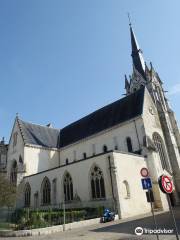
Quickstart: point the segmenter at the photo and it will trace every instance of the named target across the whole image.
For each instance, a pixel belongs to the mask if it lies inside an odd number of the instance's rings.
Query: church
[[[150,205],[147,201],[146,191],[142,189],[140,170],[144,167],[148,168],[152,183],[152,190],[154,198],[153,208],[157,210],[168,210],[167,196],[159,190],[158,179],[163,173],[170,176],[174,183],[174,190],[170,197],[174,205],[180,204],[180,135],[175,116],[169,105],[163,89],[163,83],[151,63],[148,67],[145,62],[134,33],[133,29],[130,23],[130,32],[132,51],[133,73],[128,79],[125,75],[125,84],[126,96],[93,112],[79,120],[61,129],[54,129],[50,124],[43,126],[27,122],[16,116],[9,143],[7,155],[7,175],[11,182],[17,185],[18,192],[16,206],[18,208],[26,207],[43,209],[57,207],[65,202],[66,208],[98,207],[103,206],[117,211],[119,218],[123,218],[145,213],[150,211]]]

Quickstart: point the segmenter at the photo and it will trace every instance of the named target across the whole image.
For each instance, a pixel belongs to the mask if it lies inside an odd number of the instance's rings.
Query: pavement
[[[76,229],[71,230],[63,232],[56,233],[49,235],[44,235],[31,237],[27,237],[13,238],[13,240],[28,240],[86,240],[135,240],[133,239],[144,240],[149,239],[153,240],[157,240],[157,236],[153,234],[144,234],[138,237],[135,233],[135,228],[140,227],[144,229],[151,229],[151,230],[155,229],[153,222],[152,216],[150,213],[145,215],[140,215],[140,216],[116,221],[114,222],[104,223],[98,224]],[[172,217],[169,212],[163,212],[159,213],[156,213],[157,228],[163,230],[165,229],[169,231],[173,231],[173,234],[167,234],[159,235],[159,240],[176,240]],[[180,208],[175,208],[174,210],[176,222],[178,229],[179,235],[180,233]],[[8,238],[0,238],[4,240]],[[179,237],[180,240],[180,235]]]

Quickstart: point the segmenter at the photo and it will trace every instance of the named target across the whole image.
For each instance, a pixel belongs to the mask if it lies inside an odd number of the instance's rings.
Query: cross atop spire
[[[145,62],[143,58],[142,51],[139,46],[137,41],[136,37],[132,28],[132,25],[128,14],[129,21],[131,40],[132,54],[131,54],[133,62],[133,64],[135,68],[142,76],[143,77],[145,78]]]

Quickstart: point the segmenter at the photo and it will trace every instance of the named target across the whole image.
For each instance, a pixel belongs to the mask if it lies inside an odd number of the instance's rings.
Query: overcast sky
[[[93,111],[122,97],[124,90],[124,74],[132,74],[132,67],[129,30],[127,12],[130,12],[134,30],[140,46],[143,51],[144,57],[148,65],[151,60],[164,83],[164,89],[169,91],[168,98],[179,122],[180,118],[180,63],[179,59],[180,53],[180,16],[179,12],[180,6],[179,0],[166,1],[162,0],[153,0],[149,1],[139,0],[37,0],[0,0],[0,93],[1,98],[0,105],[0,137],[5,136],[7,143],[17,111],[20,118],[26,121],[44,125],[50,122],[57,128],[61,128]]]

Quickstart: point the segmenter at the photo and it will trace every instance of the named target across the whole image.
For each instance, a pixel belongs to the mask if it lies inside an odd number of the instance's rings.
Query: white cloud
[[[176,84],[170,88],[170,91],[169,89],[168,95],[175,95],[180,93],[180,83],[178,83]]]

